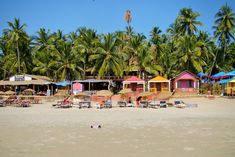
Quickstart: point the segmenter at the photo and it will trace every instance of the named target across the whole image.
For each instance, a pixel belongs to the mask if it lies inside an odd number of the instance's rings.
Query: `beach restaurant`
[[[45,76],[33,75],[24,74],[22,75],[15,75],[11,77],[7,80],[4,80],[0,81],[0,87],[1,91],[5,91],[11,89],[15,91],[19,94],[20,93],[27,88],[32,88],[34,91],[39,92],[43,92],[46,94],[48,90],[50,90],[51,79]],[[52,86],[51,87],[52,89]]]
[[[132,91],[136,91],[137,93],[144,92],[145,90],[145,81],[135,76],[133,76],[123,81],[123,89],[131,89]]]
[[[168,91],[166,92],[170,91],[170,80],[167,79],[161,76],[158,76],[148,81],[148,91],[153,93],[156,94],[160,92]]]
[[[173,83],[173,87],[176,91],[179,90],[177,91],[190,92],[197,92],[199,88],[199,83],[198,76],[197,76],[192,73],[188,71],[184,71],[182,72],[174,78],[172,79]]]

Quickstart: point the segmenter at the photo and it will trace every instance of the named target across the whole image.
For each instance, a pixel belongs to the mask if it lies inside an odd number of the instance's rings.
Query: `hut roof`
[[[197,80],[198,78],[199,77],[189,71],[187,71],[187,70],[182,72],[176,76],[175,77],[174,79],[176,80],[185,79],[190,79]]]
[[[145,81],[135,76],[133,76],[123,81],[124,82],[143,82]]]
[[[161,76],[158,76],[154,78],[150,80],[148,81],[150,82],[169,82],[169,80]]]
[[[37,85],[43,85],[50,84],[52,83],[44,80],[28,80],[26,81],[0,81],[0,85],[30,85],[28,84]]]

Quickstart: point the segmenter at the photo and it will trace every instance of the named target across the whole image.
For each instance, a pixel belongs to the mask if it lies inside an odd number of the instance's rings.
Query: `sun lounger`
[[[118,101],[117,103],[119,107],[126,107],[127,106],[127,102],[125,101]]]
[[[112,108],[112,101],[111,100],[107,100],[106,102],[105,100],[104,107],[107,108]]]
[[[187,104],[180,100],[178,101],[173,102],[175,103],[175,107],[177,108],[181,108],[192,107],[198,107],[198,105],[196,104]]]
[[[140,101],[139,107],[143,108],[147,108],[148,106],[148,102],[146,101]]]
[[[167,104],[166,101],[160,101],[160,108],[167,108]]]
[[[0,107],[5,107],[6,105],[5,100],[0,100]]]
[[[159,105],[160,104],[158,104],[155,102],[150,102],[149,104],[149,108],[153,108],[157,109]]]
[[[79,106],[82,108],[91,108],[91,102],[89,101],[81,101],[80,103],[79,101]]]

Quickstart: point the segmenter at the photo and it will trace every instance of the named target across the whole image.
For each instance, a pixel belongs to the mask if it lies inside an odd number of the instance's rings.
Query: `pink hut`
[[[123,89],[128,89],[128,88],[132,90],[132,91],[141,92],[145,91],[145,81],[137,77],[133,76],[123,81]]]
[[[188,71],[184,71],[182,72],[173,79],[172,78],[173,82],[173,87],[176,91],[189,92],[197,92],[199,88],[199,81],[198,76],[197,76],[192,73]]]

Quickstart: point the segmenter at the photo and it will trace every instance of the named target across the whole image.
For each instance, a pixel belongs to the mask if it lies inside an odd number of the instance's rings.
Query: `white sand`
[[[214,157],[235,157],[235,99],[216,98],[215,100],[209,100],[205,98],[192,98],[190,99],[182,99],[187,103],[197,103],[199,108],[176,109],[178,108],[154,109],[126,108],[117,108],[99,110],[94,108],[90,109],[80,109],[76,108],[64,109],[57,109],[51,108],[52,103],[46,103],[38,105],[34,105],[29,108],[24,108],[8,107],[0,108],[0,157],[6,157],[10,156],[19,157],[62,157],[66,156],[71,157],[85,157],[89,156],[104,157],[118,157],[122,156],[131,157],[157,157],[155,156],[168,157],[176,156],[183,157],[199,156]],[[103,127],[100,129],[90,129],[91,124],[99,124]]]

